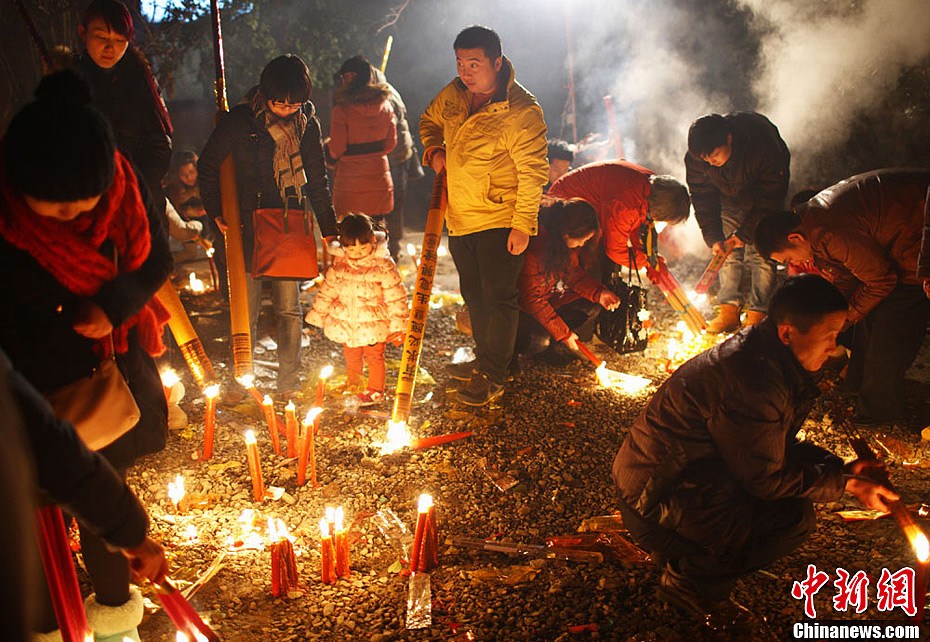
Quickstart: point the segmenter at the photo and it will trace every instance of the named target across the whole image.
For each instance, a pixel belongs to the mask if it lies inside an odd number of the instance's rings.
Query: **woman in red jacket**
[[[393,210],[393,186],[387,154],[393,150],[397,141],[395,113],[389,101],[390,93],[388,86],[374,83],[371,65],[358,55],[344,62],[338,73],[341,84],[335,95],[331,119],[331,131],[328,151],[334,167],[333,192],[333,203],[338,221],[349,213],[364,213],[379,220]]]
[[[579,340],[590,340],[600,308],[614,310],[619,303],[618,297],[582,268],[583,258],[596,251],[600,231],[597,213],[592,205],[579,198],[566,200],[556,199],[539,210],[539,233],[530,242],[518,283],[521,313],[516,342],[516,352],[534,355],[550,365],[563,366],[571,362]]]

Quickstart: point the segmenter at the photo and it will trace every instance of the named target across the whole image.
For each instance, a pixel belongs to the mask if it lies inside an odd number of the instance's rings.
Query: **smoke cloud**
[[[740,0],[753,15],[755,28],[762,35],[761,67],[755,87],[759,101],[758,110],[768,115],[778,126],[792,151],[794,175],[801,177],[822,175],[822,171],[811,165],[822,150],[845,142],[854,118],[875,109],[896,86],[903,70],[918,64],[930,54],[930,7],[925,0],[865,0],[859,3],[839,2],[800,3],[789,0]]]

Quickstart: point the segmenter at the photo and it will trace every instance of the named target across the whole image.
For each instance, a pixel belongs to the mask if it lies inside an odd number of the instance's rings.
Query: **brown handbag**
[[[119,369],[114,355],[100,363],[91,375],[73,382],[45,395],[57,416],[71,422],[86,446],[92,450],[99,450],[109,445],[128,432],[138,423],[141,413],[123,375]],[[111,334],[111,348],[113,343]]]
[[[270,208],[253,210],[254,246],[252,256],[251,274],[253,278],[270,278],[304,280],[316,278],[319,274],[317,262],[317,249],[312,216],[304,201],[304,208],[297,210]]]

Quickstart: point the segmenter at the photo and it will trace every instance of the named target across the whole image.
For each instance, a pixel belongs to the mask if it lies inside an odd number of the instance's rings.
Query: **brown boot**
[[[750,310],[746,313],[746,318],[742,325],[745,327],[751,327],[757,325],[763,321],[767,317],[766,313],[760,311]]]
[[[715,318],[708,322],[706,330],[707,334],[717,334],[725,332],[732,332],[740,328],[739,306],[727,303],[719,305],[719,313]]]

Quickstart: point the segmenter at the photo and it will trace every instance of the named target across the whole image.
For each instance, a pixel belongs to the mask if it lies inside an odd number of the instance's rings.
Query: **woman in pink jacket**
[[[339,224],[339,242],[345,253],[335,258],[306,318],[309,324],[323,328],[324,334],[331,340],[344,345],[348,386],[359,386],[362,377],[363,361],[367,362],[369,373],[367,389],[358,395],[362,405],[372,405],[384,400],[385,378],[385,342],[392,342],[398,345],[403,338],[408,315],[407,296],[400,274],[394,262],[386,253],[384,245],[379,243],[375,221],[365,214],[347,214]]]
[[[374,83],[371,65],[362,57],[356,56],[344,62],[338,73],[341,84],[335,95],[331,119],[331,130],[328,151],[334,168],[333,203],[338,220],[349,213],[365,213],[377,219],[389,214],[393,208],[393,186],[387,155],[397,143],[396,121],[393,109],[389,101],[390,91],[388,86]]]

